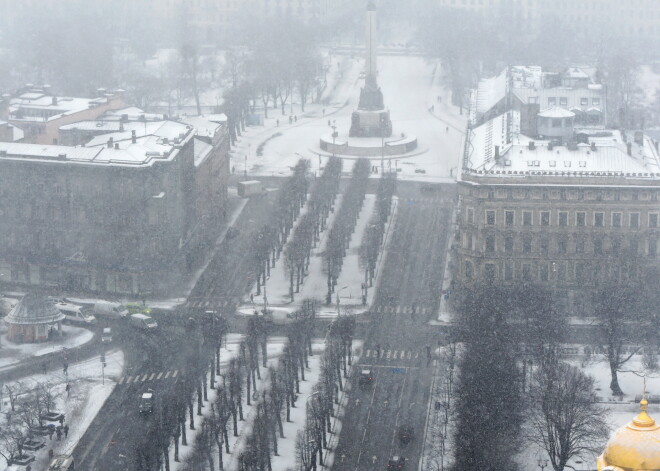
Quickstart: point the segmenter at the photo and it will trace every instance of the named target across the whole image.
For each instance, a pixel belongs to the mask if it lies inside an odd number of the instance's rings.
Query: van
[[[94,306],[94,314],[99,317],[116,318],[123,318],[129,315],[129,311],[126,307],[119,303],[104,301],[98,301]]]
[[[104,343],[108,343],[112,342],[112,332],[111,328],[107,327],[102,329],[101,342]]]
[[[75,469],[74,462],[74,458],[69,455],[61,455],[53,458],[49,464],[48,471],[74,471]]]
[[[157,322],[152,318],[144,314],[134,314],[129,317],[129,323],[139,329],[146,330],[152,330],[157,328],[158,326]]]
[[[88,310],[80,306],[63,302],[55,303],[55,306],[65,317],[64,321],[72,324],[83,325],[91,325],[96,324],[97,320]]]
[[[154,395],[153,390],[149,389],[141,395],[139,405],[139,411],[142,415],[142,413],[153,413]]]

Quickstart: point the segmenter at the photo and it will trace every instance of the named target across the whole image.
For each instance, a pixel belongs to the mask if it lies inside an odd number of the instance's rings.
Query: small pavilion
[[[61,330],[61,323],[65,316],[55,307],[54,303],[45,296],[34,294],[26,294],[4,319],[8,327],[8,340],[17,343],[33,343],[47,341],[52,330],[56,328]]]

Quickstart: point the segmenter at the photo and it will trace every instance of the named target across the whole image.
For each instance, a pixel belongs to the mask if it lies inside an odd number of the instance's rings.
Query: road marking
[[[395,352],[394,350],[393,359],[397,359],[398,357],[398,350],[396,350]]]
[[[409,360],[412,359],[412,351],[408,351],[408,358]]]
[[[161,376],[162,378],[163,372],[160,372],[156,378],[156,380],[160,380]]]
[[[118,383],[119,385],[123,384],[123,383],[125,379],[125,377],[122,377]]]
[[[172,378],[176,378],[178,374],[178,370],[175,370],[172,376]]]
[[[391,354],[391,350],[388,350],[387,353],[386,357],[389,361]]]
[[[132,380],[132,376],[128,376],[126,382],[126,384],[129,384]]]
[[[152,381],[156,375],[156,373],[152,373],[150,377],[149,376],[149,381]]]
[[[396,314],[400,314],[402,313],[402,309],[404,309],[400,306],[398,306],[396,312]]]
[[[167,372],[164,378],[164,379],[168,379],[171,373],[172,372],[168,371]]]
[[[366,358],[369,358],[371,354],[371,350],[369,348],[366,352]]]
[[[150,374],[145,374],[143,378],[142,376],[141,382],[144,382],[147,378],[149,375]]]
[[[417,351],[414,358],[417,359],[418,359],[419,355],[419,351],[418,353]]]

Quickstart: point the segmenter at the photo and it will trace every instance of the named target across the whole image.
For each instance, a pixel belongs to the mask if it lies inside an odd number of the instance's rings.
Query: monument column
[[[367,7],[367,26],[366,30],[367,38],[366,44],[367,48],[366,66],[365,71],[366,80],[371,81],[372,79],[375,85],[378,74],[377,63],[377,49],[378,45],[377,34],[376,9],[374,0],[370,0],[370,1]]]

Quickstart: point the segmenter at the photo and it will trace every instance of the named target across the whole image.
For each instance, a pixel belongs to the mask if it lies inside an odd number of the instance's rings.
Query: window
[[[514,279],[513,272],[513,264],[510,262],[506,262],[504,265],[504,278],[506,281],[510,281]]]
[[[594,214],[594,226],[597,227],[603,227],[604,225],[604,213],[600,212],[598,212]]]
[[[630,251],[632,255],[637,255],[639,251],[639,240],[634,237],[630,239]]]
[[[523,225],[526,226],[531,226],[532,224],[532,212],[530,211],[524,211],[523,214]]]
[[[486,279],[489,280],[494,280],[496,277],[496,268],[495,264],[489,263],[484,265],[484,274]]]
[[[601,255],[603,254],[603,240],[599,238],[598,238],[594,240],[594,254]]]
[[[593,98],[592,99],[592,105],[595,106],[600,106],[600,99],[599,97],[595,97]]]
[[[547,255],[549,250],[549,238],[546,236],[542,236],[541,235],[539,247],[540,245],[540,253],[543,255]]]
[[[621,213],[612,213],[612,226],[615,227],[621,227],[622,215]]]
[[[568,101],[567,97],[560,97],[559,101],[560,105],[560,106],[564,107],[568,106]]]
[[[567,238],[565,237],[560,237],[558,240],[558,253],[561,254],[566,254],[567,252]]]
[[[576,213],[576,225],[580,227],[584,227],[586,224],[586,213],[584,212],[580,212]]]
[[[581,263],[577,263],[575,266],[575,275],[576,281],[584,281],[586,278],[586,268],[585,264]]]
[[[545,263],[540,265],[539,276],[541,281],[548,281],[549,279],[549,269],[548,264],[545,264]]]
[[[588,98],[589,97],[582,97],[580,100],[580,105],[583,106],[588,106],[589,101]]]
[[[505,211],[505,222],[506,226],[513,226],[514,224],[514,211]]]
[[[648,249],[648,255],[653,257],[657,255],[657,239],[653,238],[649,238]]]
[[[485,243],[485,247],[486,253],[493,253],[495,250],[495,236],[489,234],[486,238]]]
[[[489,225],[495,225],[496,219],[494,210],[489,210],[487,211],[486,212],[486,224]]]
[[[531,251],[532,243],[531,236],[524,236],[523,241],[523,253],[529,254]]]
[[[556,106],[557,101],[556,97],[548,97],[548,105],[551,106]]]
[[[576,239],[576,253],[584,253],[585,251],[585,242],[584,238],[580,237]]]
[[[471,262],[467,261],[465,263],[465,275],[466,279],[471,280],[473,276],[473,270]]]
[[[514,242],[514,241],[513,237],[509,236],[508,235],[505,239],[505,252],[509,254],[513,252]]]
[[[473,237],[471,233],[467,233],[466,236],[466,249],[468,250],[472,250],[473,246]]]
[[[493,190],[489,190],[488,193],[488,198],[489,200],[493,200],[495,197],[495,192]]]
[[[562,226],[567,226],[568,224],[568,212],[560,212],[558,213],[559,219],[559,225]]]
[[[566,265],[563,263],[559,263],[557,267],[557,279],[560,281],[565,281],[566,279]]]
[[[638,213],[631,213],[630,216],[630,227],[635,229],[639,228],[640,214]]]
[[[522,267],[522,278],[525,280],[530,280],[531,278],[531,265],[529,264],[523,264]]]
[[[541,225],[544,226],[549,226],[550,224],[550,212],[546,211],[542,211],[544,212],[541,212]]]
[[[612,254],[619,254],[621,251],[621,240],[619,239],[613,239],[611,243]]]
[[[658,221],[659,217],[658,213],[650,213],[648,217],[648,227],[651,228],[657,228],[658,226]]]

